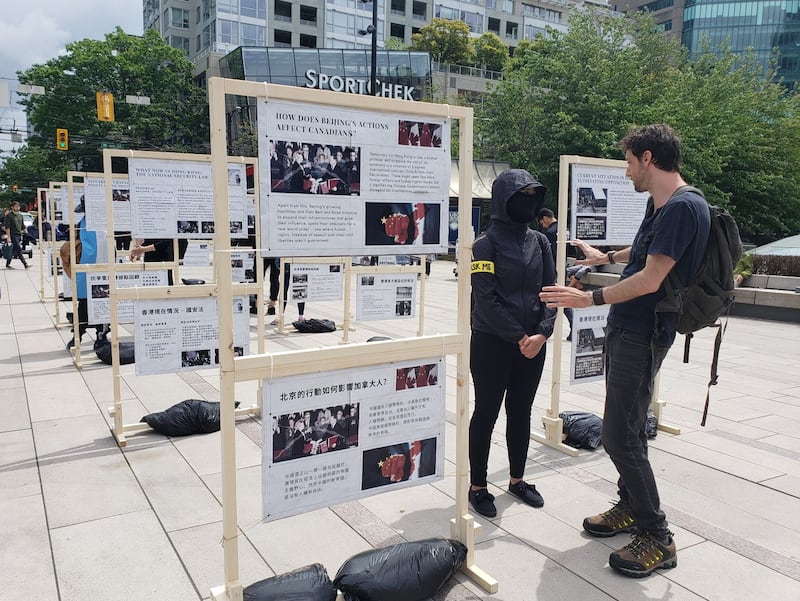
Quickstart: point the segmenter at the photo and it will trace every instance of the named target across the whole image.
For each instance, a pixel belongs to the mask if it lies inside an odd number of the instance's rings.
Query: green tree
[[[475,54],[475,61],[477,65],[486,69],[497,71],[502,71],[509,57],[508,48],[498,35],[492,32],[486,32],[479,37],[473,40],[473,46]]]
[[[118,27],[102,41],[86,39],[67,45],[66,54],[19,73],[20,83],[45,86],[46,95],[30,95],[22,104],[27,107],[29,123],[37,133],[29,142],[51,151],[51,162],[56,164],[60,162],[95,170],[101,166],[98,151],[102,143],[113,143],[136,149],[148,149],[208,151],[208,123],[205,93],[192,83],[192,65],[183,52],[167,45],[157,32],[148,29],[141,37],[128,35]],[[114,94],[115,122],[98,121],[95,95],[99,90]],[[60,126],[70,131],[70,148],[67,153],[54,150],[55,130]],[[151,105],[125,104],[126,95],[149,96]]]
[[[384,42],[384,49],[389,50],[407,50],[410,48],[400,38],[392,37],[388,37]]]
[[[9,193],[2,195],[1,205],[5,207],[10,205],[11,200],[18,200],[23,206],[36,203],[36,187],[45,187],[49,181],[63,181],[65,177],[66,165],[61,163],[52,163],[50,159],[52,153],[38,146],[29,144],[20,148],[10,157],[6,159],[0,168],[0,184],[7,186]],[[17,194],[11,194],[10,190],[14,184],[20,188]]]
[[[574,12],[568,33],[550,30],[549,36],[520,44],[504,72],[504,79],[496,86],[476,115],[477,157],[505,160],[536,173],[551,191],[551,198],[557,198],[559,156],[565,154],[621,159],[618,141],[631,126],[667,121],[680,133],[684,144],[684,174],[687,181],[703,189],[710,202],[729,206],[746,237],[776,237],[800,231],[800,176],[796,167],[799,149],[798,98],[764,78],[755,60],[725,52],[720,59],[710,52],[691,62],[681,46],[663,35],[646,15],[630,18]]]
[[[474,50],[471,42],[469,26],[462,21],[453,21],[434,17],[430,23],[421,28],[418,33],[412,34],[412,49],[429,52],[432,60],[442,63],[465,65],[474,64]]]

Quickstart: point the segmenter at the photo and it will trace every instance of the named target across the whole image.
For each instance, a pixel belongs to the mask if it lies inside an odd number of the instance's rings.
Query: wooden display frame
[[[468,466],[470,291],[469,273],[461,272],[458,283],[457,333],[399,340],[345,345],[334,348],[284,352],[246,357],[233,357],[233,312],[227,309],[232,303],[233,289],[224,284],[232,279],[230,262],[215,261],[219,306],[220,389],[221,421],[224,584],[211,589],[211,597],[216,601],[242,601],[243,589],[239,577],[234,391],[236,382],[316,372],[322,364],[326,370],[348,368],[443,354],[457,354],[456,395],[457,404],[456,419],[457,440],[455,516],[451,522],[452,536],[467,545],[467,557],[462,567],[463,572],[488,592],[497,592],[497,581],[475,565],[474,548],[477,525],[468,511]],[[226,95],[274,99],[379,112],[407,114],[451,119],[459,123],[459,154],[462,164],[472,165],[473,113],[471,108],[356,95],[213,77],[208,83],[211,140],[212,174],[217,222],[225,223],[229,217],[226,164],[227,124],[225,112]],[[470,262],[472,240],[471,209],[472,171],[464,168],[460,173],[458,258],[465,265]],[[215,253],[225,254],[230,251],[230,235],[215,227]]]

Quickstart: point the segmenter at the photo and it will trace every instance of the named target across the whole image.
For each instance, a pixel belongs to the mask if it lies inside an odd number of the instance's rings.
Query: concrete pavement
[[[679,550],[677,567],[639,581],[619,576],[607,566],[608,552],[627,543],[625,536],[599,540],[581,534],[582,518],[606,509],[615,495],[615,470],[602,449],[571,458],[532,441],[525,477],[541,490],[546,506],[538,510],[513,502],[505,490],[507,474],[502,417],[496,428],[490,462],[490,488],[497,497],[498,518],[484,521],[476,552],[477,565],[499,581],[499,592],[489,596],[460,575],[438,597],[445,600],[556,601],[571,599],[642,601],[650,599],[742,601],[800,599],[800,325],[731,317],[721,355],[719,384],[714,387],[707,427],[699,427],[711,352],[712,333],[702,332],[693,341],[690,364],[681,364],[682,348],[672,348],[662,371],[660,397],[668,402],[663,420],[682,429],[680,435],[659,434],[650,447],[662,498]],[[31,270],[0,271],[0,601],[175,601],[208,599],[210,587],[223,584],[220,433],[171,439],[150,432],[129,437],[128,447],[120,450],[111,437],[106,409],[112,402],[111,368],[95,360],[90,344],[84,347],[84,368],[77,371],[64,347],[71,334],[53,327],[52,303],[42,304],[38,296],[38,255]],[[270,523],[260,522],[261,421],[248,417],[237,422],[237,445],[241,580],[245,584],[315,562],[324,564],[332,578],[345,558],[372,547],[437,535],[448,536],[454,504],[455,412],[455,357],[448,360],[446,478],[434,484],[396,491]],[[219,399],[215,370],[137,377],[132,365],[122,367],[125,423],[188,398]],[[456,287],[450,262],[438,261],[427,284],[426,333],[454,332]],[[592,383],[562,387],[561,410],[586,410],[602,415],[603,385]],[[268,325],[268,349],[296,349],[338,344],[339,334],[279,335]],[[359,324],[349,339],[359,342],[375,335],[412,336],[417,328],[414,319]],[[533,427],[538,429],[549,398],[553,343],[534,408]],[[306,315],[341,320],[341,307],[334,303],[310,303]],[[250,404],[255,398],[255,382],[237,388],[237,397]],[[562,356],[562,381],[567,381],[567,349]]]

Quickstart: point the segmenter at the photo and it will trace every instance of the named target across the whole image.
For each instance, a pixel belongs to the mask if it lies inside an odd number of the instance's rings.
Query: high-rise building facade
[[[468,24],[474,37],[492,31],[513,49],[522,39],[532,39],[544,33],[547,26],[567,30],[569,9],[577,5],[607,9],[609,0],[369,0],[143,0],[143,26],[156,29],[169,44],[183,50],[195,65],[195,71],[201,84],[207,77],[219,74],[219,59],[240,46],[312,48],[370,48],[372,36],[364,33],[372,22],[373,1],[378,2],[377,37],[379,47],[383,47],[385,40],[393,38],[406,45],[411,44],[411,36],[435,17],[451,20],[461,20]]]

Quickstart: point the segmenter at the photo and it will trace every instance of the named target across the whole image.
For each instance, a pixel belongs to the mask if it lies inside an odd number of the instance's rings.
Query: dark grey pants
[[[662,537],[668,530],[665,515],[660,507],[660,501],[654,475],[649,461],[647,440],[645,428],[647,412],[653,393],[654,379],[670,347],[655,345],[652,336],[646,336],[609,326],[605,340],[606,366],[606,398],[602,432],[603,444],[619,474],[619,497],[627,502],[639,527]]]

